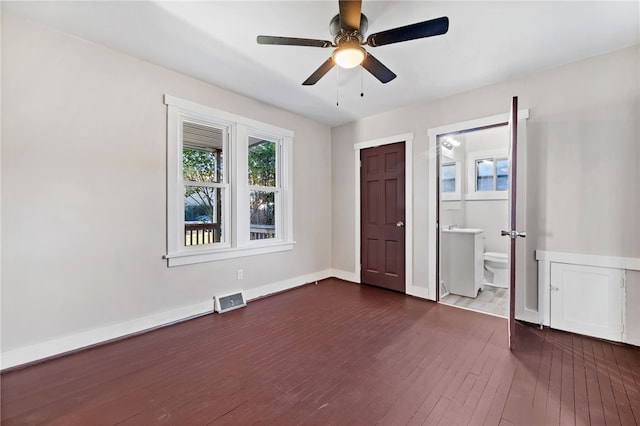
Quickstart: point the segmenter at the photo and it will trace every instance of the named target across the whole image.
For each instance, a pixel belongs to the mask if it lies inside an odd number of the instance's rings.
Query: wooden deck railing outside
[[[220,227],[218,223],[185,223],[185,246],[202,245],[220,242],[221,238]],[[251,225],[250,230],[250,240],[257,240],[275,238],[275,225]]]

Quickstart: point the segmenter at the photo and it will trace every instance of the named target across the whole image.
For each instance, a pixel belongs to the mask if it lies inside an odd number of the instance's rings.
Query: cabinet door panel
[[[622,327],[623,283],[621,270],[615,269],[556,263],[551,263],[551,317],[550,326],[554,328],[616,341],[622,341]]]

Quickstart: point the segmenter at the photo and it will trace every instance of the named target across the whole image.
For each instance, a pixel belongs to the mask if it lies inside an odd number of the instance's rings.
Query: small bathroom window
[[[508,188],[509,166],[509,162],[508,159],[497,159],[496,162],[496,191],[506,191]]]
[[[441,182],[441,200],[446,201],[461,200],[460,181],[460,166],[459,162],[448,162],[441,165],[441,174],[440,178]]]
[[[494,183],[494,163],[493,159],[484,159],[480,160],[476,160],[476,191],[491,191],[495,190]]]
[[[509,170],[508,159],[498,159],[490,158],[488,159],[476,160],[476,191],[506,191],[508,188],[508,180]]]
[[[471,200],[476,199],[506,199],[509,179],[509,161],[507,157],[507,153],[502,150],[491,150],[493,151],[473,152],[468,154],[467,160],[468,168],[467,193],[466,198]]]
[[[441,189],[443,193],[450,193],[455,192],[456,186],[456,163],[450,163],[442,165],[441,183],[442,181],[442,189]]]

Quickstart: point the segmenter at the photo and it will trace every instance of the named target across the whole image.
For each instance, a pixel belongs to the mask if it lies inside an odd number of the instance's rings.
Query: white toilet
[[[492,252],[485,252],[483,258],[484,256],[485,280],[485,284],[502,288],[509,288],[509,271],[508,256],[506,253]]]

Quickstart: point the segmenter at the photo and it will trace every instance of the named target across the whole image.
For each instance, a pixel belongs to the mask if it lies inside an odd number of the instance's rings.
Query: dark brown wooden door
[[[361,282],[405,293],[405,142],[391,144],[361,150]]]

